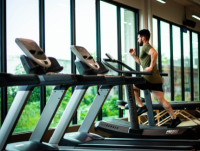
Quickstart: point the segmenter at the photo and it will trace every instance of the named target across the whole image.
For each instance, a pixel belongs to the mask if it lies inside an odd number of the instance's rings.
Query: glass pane
[[[153,47],[157,52],[158,50],[158,28],[157,19],[153,18]]]
[[[194,82],[193,80],[194,84],[194,99],[195,101],[199,101],[199,65],[198,58],[199,60],[198,55],[199,57],[198,52],[199,48],[198,47],[198,34],[194,33],[192,33],[192,39],[193,55],[193,78]]]
[[[71,73],[71,61],[70,40],[70,0],[45,0],[45,43],[46,49],[45,51],[47,56],[52,56],[57,59],[60,65],[63,66],[63,71],[60,72],[65,73]],[[50,128],[56,127],[64,111],[71,96],[71,87],[66,93],[60,105],[52,122],[50,126]],[[47,86],[46,89],[46,100],[48,101],[49,98],[53,88],[52,86]]]
[[[173,38],[173,55],[174,71],[174,101],[180,101],[182,100],[182,96],[181,81],[181,46],[180,31],[180,27],[174,26],[173,24],[172,28],[173,36],[172,34]]]
[[[24,38],[31,39],[39,43],[39,16],[38,1],[36,0],[7,0],[7,55],[7,71],[8,73],[19,74],[25,74],[25,72],[23,68],[19,58],[23,53],[21,49],[17,46],[15,42],[15,38]],[[35,88],[30,97],[17,124],[16,129],[15,127],[14,132],[18,132],[27,131],[33,130],[37,123],[40,116],[40,93],[39,88]],[[18,87],[8,87],[7,98],[8,96],[8,111],[13,101],[18,89]]]
[[[162,72],[164,73],[168,73],[168,77],[163,77],[163,86],[164,96],[166,100],[170,101],[171,99],[171,84],[170,80],[171,82],[170,71],[170,44],[169,27],[169,23],[168,23],[161,21],[161,50]]]
[[[81,124],[83,121],[87,113],[90,108],[91,105],[93,101],[95,96],[96,96],[97,92],[97,86],[91,86],[93,87],[89,87],[89,88],[86,92],[86,93],[83,98],[81,102],[79,108],[78,106],[77,115],[77,124]]]
[[[100,1],[101,15],[101,54],[102,58],[105,58],[105,53],[109,53],[115,58],[117,58],[117,29],[116,10],[116,6]],[[118,118],[118,105],[117,107],[116,102],[118,99],[118,86],[115,86],[111,91],[106,100],[102,108],[103,118],[103,120]],[[109,69],[109,71],[108,75],[117,75],[119,74]],[[117,68],[116,64],[115,65]]]
[[[183,42],[184,58],[184,77],[185,93],[185,101],[191,101],[191,83],[190,68],[190,33],[188,30],[187,33],[183,33]]]
[[[158,50],[158,26],[157,19],[153,18],[153,38],[152,36],[153,40],[153,47],[157,52]],[[158,62],[158,58],[157,61],[157,65],[159,68]]]
[[[76,45],[85,47],[90,53],[94,58],[96,61],[96,34],[95,15],[95,1],[93,0],[76,0]],[[81,124],[83,121],[92,103],[97,92],[97,86],[92,86],[91,88],[90,86],[83,98],[79,107],[78,106],[77,115],[77,120],[78,124]]]
[[[135,61],[129,53],[129,49],[132,48],[134,49],[136,47],[135,45],[135,41],[138,39],[135,39],[135,13],[129,10],[127,10],[123,8],[121,8],[121,32],[122,52],[122,62],[123,62],[134,69],[135,71],[136,69],[136,63]],[[127,94],[126,96],[125,86],[122,87],[123,100],[127,100]],[[124,117],[128,117],[128,112],[124,112],[123,118]],[[125,67],[123,70],[127,70]]]

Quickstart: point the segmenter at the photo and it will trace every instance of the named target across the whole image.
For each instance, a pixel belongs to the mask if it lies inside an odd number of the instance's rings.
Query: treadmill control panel
[[[97,122],[95,125],[95,127],[99,127],[99,128],[108,130],[115,131],[119,132],[119,131],[124,133],[128,133],[129,129],[129,127],[126,127],[113,124],[106,122],[100,121],[102,122]]]
[[[96,71],[98,71],[100,68],[99,64],[98,64],[90,54],[84,47],[76,46],[72,45],[74,46],[71,46],[71,51],[84,63],[88,65],[88,66]]]
[[[43,51],[38,45],[35,41],[28,39],[20,38],[16,38],[15,41],[17,44],[26,55],[29,58],[41,66],[45,68],[49,68],[51,66],[51,62],[48,57],[46,57],[45,53]]]

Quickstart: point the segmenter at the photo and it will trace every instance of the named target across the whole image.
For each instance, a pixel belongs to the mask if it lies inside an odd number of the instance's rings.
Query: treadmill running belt
[[[170,144],[166,142],[160,142],[154,141],[156,142],[150,141],[144,141],[138,140],[140,141],[128,140],[119,140],[121,141],[113,140],[106,139],[104,140],[95,140],[89,141],[86,143],[80,144],[77,146],[76,146],[77,148],[82,147],[80,148],[87,147],[100,147],[111,148],[115,148],[115,147],[120,149],[124,148],[129,149],[127,148],[137,149],[135,148],[142,149],[147,149],[145,148],[152,149],[171,149],[178,150],[182,148],[182,149],[186,150],[190,150],[194,149],[192,146],[196,144],[188,143],[188,144],[184,142],[185,143],[179,144],[176,142],[170,142]]]

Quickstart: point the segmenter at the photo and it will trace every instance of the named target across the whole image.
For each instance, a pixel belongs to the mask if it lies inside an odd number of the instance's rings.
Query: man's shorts
[[[155,91],[159,91],[163,92],[162,83],[154,84],[151,83],[146,80],[145,79],[146,83],[142,84],[133,84],[138,88],[144,90],[149,89],[147,90],[153,91],[151,90]]]

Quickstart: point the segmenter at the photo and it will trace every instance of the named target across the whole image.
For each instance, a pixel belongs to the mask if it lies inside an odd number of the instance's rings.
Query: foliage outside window
[[[7,0],[7,6],[6,10],[7,18],[7,71],[8,73],[17,74],[25,74],[24,70],[19,59],[20,55],[24,54],[21,49],[17,46],[15,42],[15,38],[24,38],[31,39],[37,42],[38,44],[39,40],[39,16],[38,1],[34,1],[20,0],[17,1],[13,0]],[[36,125],[38,120],[39,120],[40,114],[40,97],[39,88],[35,88],[32,93],[24,109],[14,130],[14,132],[21,132],[26,131],[33,130]],[[18,89],[18,87],[8,87],[7,96],[8,98],[7,103],[8,101],[8,111],[13,101]]]
[[[96,33],[95,14],[95,1],[93,0],[76,0],[76,5],[75,3],[76,9],[76,45],[84,47],[92,55],[95,60],[97,59],[96,52]],[[77,120],[78,124],[81,124],[83,121],[95,97],[97,92],[97,86],[91,86],[93,87],[89,87],[80,104],[77,111]],[[78,70],[77,73],[78,74],[79,74]]]
[[[129,49],[132,48],[134,49],[136,47],[135,45],[135,41],[137,41],[137,39],[135,39],[135,13],[132,11],[121,8],[121,33],[122,51],[122,55],[121,53],[122,59],[121,57],[122,61],[123,62],[129,66],[133,69],[136,70],[136,63],[135,61],[129,53]],[[127,100],[127,95],[125,90],[125,86],[121,87],[123,88],[122,95],[123,93],[123,100]],[[128,110],[124,110],[123,118],[124,117],[128,117]],[[127,70],[125,67],[123,70]]]
[[[109,53],[115,58],[117,58],[117,29],[116,10],[116,6],[101,1],[100,3],[101,21],[101,57],[103,58],[107,57],[105,55],[105,53]],[[118,105],[117,107],[116,102],[118,99],[118,86],[115,86],[111,91],[108,96],[102,108],[102,112],[103,120],[118,118]],[[115,72],[110,69],[108,75],[117,75],[119,74]]]
[[[199,64],[198,55],[199,57],[198,52],[199,54],[198,49],[199,51],[198,44],[198,34],[197,34],[193,32],[192,33],[192,40],[193,56],[193,74],[194,90],[194,101],[199,101]]]
[[[163,86],[164,96],[166,100],[170,101],[171,99],[171,84],[170,80],[171,82],[170,71],[170,44],[169,27],[169,23],[168,23],[161,21],[161,31],[159,32],[163,33],[161,35],[161,52],[162,68],[162,72],[164,73],[168,73],[168,77],[163,77]]]
[[[152,35],[153,41],[153,47],[157,52],[158,50],[158,29],[157,31],[158,27],[157,19],[153,18],[153,37]],[[158,65],[158,57],[157,59],[157,67]]]
[[[173,24],[172,28],[173,44],[173,60],[174,68],[173,66],[174,70],[174,101],[182,101],[182,97],[181,76],[181,46],[180,31],[180,27],[174,26]]]
[[[185,93],[185,101],[191,101],[191,83],[190,68],[191,67],[190,64],[190,31],[187,31],[187,33],[183,33],[183,39],[184,43],[183,43],[184,59],[184,77]]]
[[[63,66],[63,71],[61,71],[61,73],[70,74],[71,72],[71,61],[70,40],[70,0],[45,0],[45,47],[46,47],[45,51],[47,56],[50,56],[56,58],[61,66]],[[71,97],[71,86],[67,91],[51,123],[50,128],[52,128],[56,127],[68,103]],[[46,101],[48,102],[49,98],[54,87],[52,86],[46,86]]]

